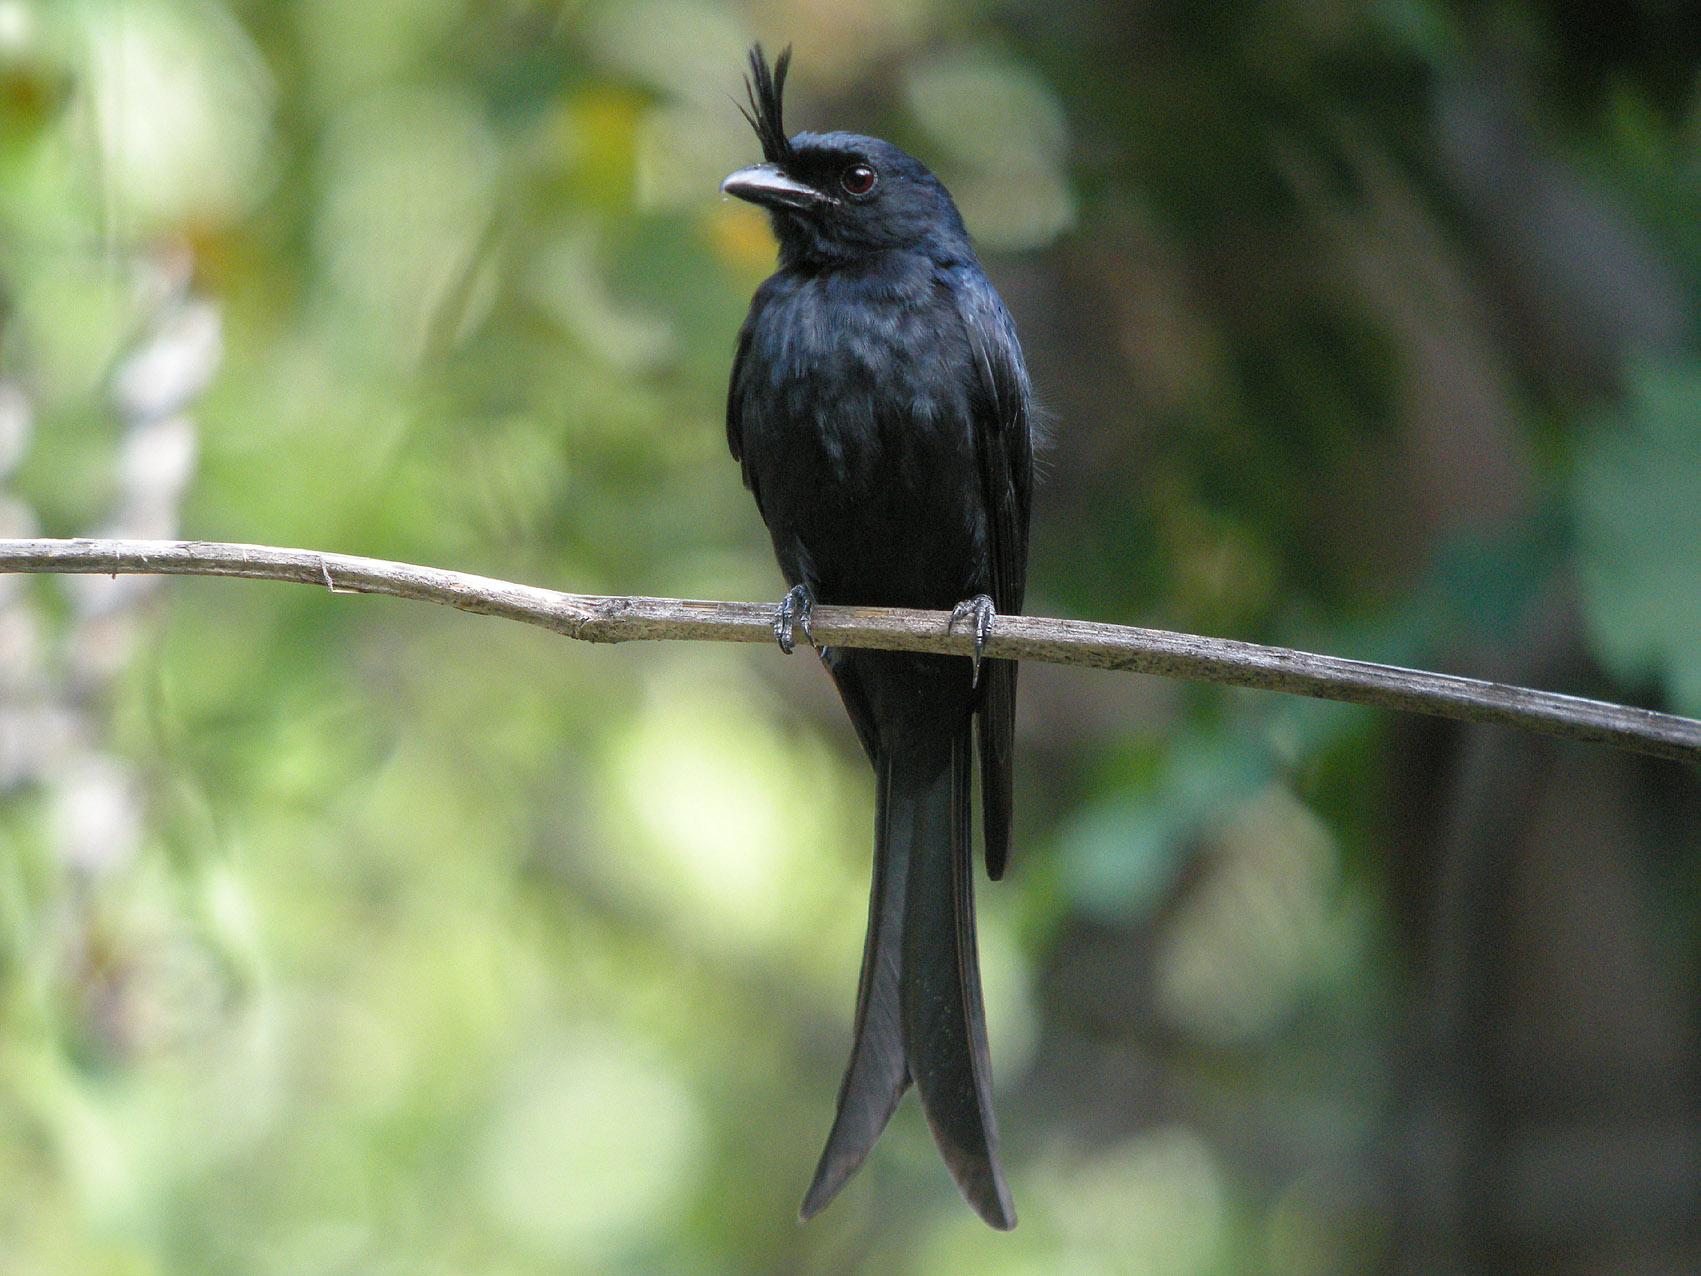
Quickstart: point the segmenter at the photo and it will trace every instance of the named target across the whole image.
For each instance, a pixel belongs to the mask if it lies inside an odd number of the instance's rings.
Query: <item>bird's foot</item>
[[[776,608],[773,624],[773,631],[781,649],[786,654],[791,654],[795,645],[795,630],[800,628],[813,649],[820,650],[814,639],[811,627],[814,605],[813,595],[806,585],[800,584],[792,588]]]
[[[972,687],[978,687],[978,682],[982,652],[986,642],[992,633],[997,614],[992,600],[987,594],[981,594],[957,603],[952,610],[947,627],[949,633],[961,621],[972,618],[974,623],[973,668]]]

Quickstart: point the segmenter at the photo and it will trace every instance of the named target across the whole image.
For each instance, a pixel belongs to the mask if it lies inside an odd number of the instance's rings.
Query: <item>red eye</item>
[[[851,196],[862,196],[868,194],[876,185],[877,177],[873,169],[865,164],[856,164],[847,168],[841,176],[841,186]]]

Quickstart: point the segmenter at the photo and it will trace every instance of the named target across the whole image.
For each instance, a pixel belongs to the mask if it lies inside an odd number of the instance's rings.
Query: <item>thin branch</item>
[[[1701,763],[1701,721],[1577,697],[1241,642],[1142,628],[1030,616],[1000,616],[984,652],[988,656],[1119,670],[1229,684],[1526,729],[1693,764]],[[590,642],[673,640],[772,642],[773,604],[571,594],[428,567],[314,551],[209,542],[33,539],[0,541],[0,572],[233,576],[298,582],[340,593],[372,593],[431,602],[532,624]],[[970,654],[971,638],[965,626],[947,629],[948,613],[821,606],[814,612],[813,633],[823,645]]]

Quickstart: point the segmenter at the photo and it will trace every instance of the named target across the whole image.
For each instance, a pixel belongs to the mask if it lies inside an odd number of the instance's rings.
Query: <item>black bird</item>
[[[768,528],[789,592],[776,613],[775,632],[787,652],[815,603],[951,609],[954,622],[973,621],[975,658],[834,648],[821,652],[876,775],[874,870],[852,1050],[830,1135],[800,1212],[805,1220],[825,1206],[862,1162],[912,1080],[938,1148],[965,1199],[994,1228],[1015,1226],[1010,1196],[999,1166],[973,911],[970,783],[978,743],[987,872],[1000,878],[1009,856],[1016,664],[978,658],[997,612],[1017,613],[1023,604],[1032,473],[1028,378],[1011,318],[981,268],[947,189],[919,162],[883,140],[841,132],[785,134],[781,112],[790,48],[769,68],[758,44],[751,51],[747,117],[760,139],[764,162],[728,175],[721,190],[767,209],[778,241],[778,269],[757,291],[738,338],[726,412],[729,444]]]

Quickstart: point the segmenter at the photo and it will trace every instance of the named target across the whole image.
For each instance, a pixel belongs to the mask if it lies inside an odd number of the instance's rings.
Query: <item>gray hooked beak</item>
[[[762,163],[735,171],[724,179],[720,187],[722,192],[756,204],[771,207],[807,208],[826,203],[837,202],[816,189],[785,174],[776,163]]]

